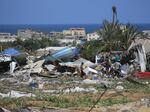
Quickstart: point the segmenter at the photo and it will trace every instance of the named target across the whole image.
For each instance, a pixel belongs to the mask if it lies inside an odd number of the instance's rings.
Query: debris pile
[[[145,55],[142,55],[141,52],[143,53],[144,51],[143,47],[135,47],[139,50],[132,49],[128,51],[109,52],[103,52],[96,55],[95,63],[83,58],[79,56],[77,48],[66,47],[56,52],[41,56],[39,59],[35,57],[31,59],[29,55],[25,58],[26,62],[24,65],[20,65],[16,59],[22,54],[15,50],[10,49],[7,51],[0,53],[0,67],[2,75],[0,80],[0,84],[4,85],[10,85],[9,91],[5,92],[0,92],[0,96],[3,97],[17,98],[24,97],[33,97],[37,96],[31,92],[38,90],[44,94],[53,95],[61,94],[76,93],[98,93],[97,87],[82,87],[82,85],[90,85],[94,84],[103,88],[104,87],[112,89],[112,82],[108,79],[119,79],[123,80],[129,77],[141,78],[150,76],[149,72],[145,72],[146,68],[146,59]],[[113,89],[118,93],[122,93],[125,89],[121,83],[122,82],[118,82]],[[13,88],[21,87],[21,85],[23,90],[23,88],[27,88],[32,91],[23,92],[20,90],[16,90]],[[60,86],[65,82],[66,87]],[[144,74],[142,76],[139,74]]]

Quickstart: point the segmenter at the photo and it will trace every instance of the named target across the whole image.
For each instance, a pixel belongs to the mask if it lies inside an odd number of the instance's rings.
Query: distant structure
[[[22,30],[18,30],[17,33],[17,37],[21,38],[22,40],[31,39],[29,38],[38,39],[42,39],[40,38],[45,37],[45,34],[43,32],[39,32],[28,29],[20,29]]]
[[[6,38],[11,36],[11,34],[9,33],[0,33],[0,38]]]
[[[41,39],[47,36],[44,34],[46,33],[34,31],[32,30],[31,32],[33,40],[34,39]]]
[[[0,42],[12,42],[16,40],[15,38],[17,37],[13,35],[12,37],[10,33],[0,33]]]
[[[85,38],[86,34],[86,32],[84,28],[71,28],[67,30],[63,30],[63,34],[65,37],[65,38],[69,37],[67,38],[75,38],[80,39],[81,38]]]
[[[66,30],[63,30],[62,33],[62,37],[64,38],[58,39],[57,39],[59,42],[61,46],[73,44],[74,45],[80,44],[82,39],[85,39],[86,37],[86,32],[84,28],[70,28]]]
[[[87,36],[87,41],[96,40],[100,39],[100,36],[96,33],[98,32],[93,32],[95,33],[88,33]]]
[[[52,31],[49,33],[49,37],[54,38],[62,38],[63,37],[63,33],[61,32]]]
[[[143,33],[148,36],[150,37],[150,30],[144,30]]]
[[[17,31],[17,36],[21,38],[22,39],[27,39],[32,38],[32,31],[28,29],[21,29]]]

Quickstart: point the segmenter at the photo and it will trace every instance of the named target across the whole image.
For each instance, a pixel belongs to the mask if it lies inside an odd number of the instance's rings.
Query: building
[[[11,36],[11,34],[9,33],[0,33],[0,38],[7,38]]]
[[[75,37],[76,38],[80,38],[78,39],[83,38],[85,38],[86,34],[86,32],[84,28],[71,28],[67,30],[63,30],[63,35],[67,38],[69,36]]]
[[[10,33],[0,33],[0,42],[12,42],[16,40],[16,36],[14,34],[12,37]]]
[[[40,39],[44,37],[46,37],[46,36],[43,32],[39,32],[28,29],[20,29],[22,30],[18,30],[17,35],[17,36],[23,40],[30,39],[31,38],[36,39]]]
[[[42,39],[43,37],[47,37],[46,36],[43,32],[31,31],[31,35],[33,36],[30,36],[34,39]]]
[[[62,38],[63,37],[63,33],[61,32],[57,32],[53,31],[49,33],[49,36],[52,38]]]
[[[81,40],[69,39],[57,39],[60,45],[64,46],[65,45],[70,45],[74,43],[75,45],[76,43],[76,45],[81,43]]]
[[[95,33],[91,33],[87,34],[87,41],[96,40],[100,39],[100,36],[96,33],[98,32],[93,32]]]
[[[15,38],[13,38],[11,37],[9,38],[0,38],[0,42],[13,42],[17,39]]]
[[[28,29],[22,29],[17,31],[17,36],[22,39],[27,39],[32,38],[32,31]]]
[[[72,35],[71,30],[63,30],[63,35],[66,36],[71,36]]]
[[[150,36],[150,30],[144,30],[143,33],[148,36]]]

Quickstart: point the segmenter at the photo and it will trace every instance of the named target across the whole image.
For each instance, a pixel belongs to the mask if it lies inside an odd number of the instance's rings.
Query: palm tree
[[[98,30],[98,34],[101,35],[99,36],[103,38],[103,42],[104,42],[106,47],[110,50],[112,50],[112,47],[116,45],[114,44],[118,44],[119,39],[121,36],[122,30],[121,32],[120,27],[117,21],[116,23],[115,21],[114,25],[111,24],[113,23],[111,23],[106,20],[103,22],[103,27],[99,32]],[[115,26],[113,27],[111,26]]]
[[[126,50],[127,48],[128,50],[128,48],[131,43],[139,33],[138,33],[136,28],[133,25],[129,24],[125,25],[127,26],[123,26],[123,30],[117,19],[117,11],[115,6],[112,6],[112,10],[113,14],[112,23],[107,21],[106,19],[103,23],[103,30],[102,28],[99,32],[98,30],[98,34],[101,35],[99,36],[103,38],[103,42],[105,43],[106,47],[108,47],[111,51],[112,49],[112,47],[116,46],[118,50],[119,49],[121,49],[118,47],[124,46]]]
[[[137,36],[137,35],[142,34],[138,32],[137,29],[138,28],[136,28],[132,25],[131,24],[127,24],[125,28],[124,26],[124,29],[122,31],[122,37],[120,39],[121,43],[124,45],[125,49],[129,49],[128,48],[135,39]]]
[[[112,6],[113,18],[112,22],[113,26],[116,21],[114,20],[116,19],[117,21],[117,13],[116,6]]]

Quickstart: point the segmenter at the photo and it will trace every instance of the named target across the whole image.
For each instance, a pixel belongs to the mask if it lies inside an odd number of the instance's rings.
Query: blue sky
[[[150,0],[0,0],[0,24],[101,24],[104,19],[112,20],[112,13],[111,8],[114,4],[117,8],[118,16],[119,21],[122,23],[129,23],[127,22],[134,23],[150,23]]]

